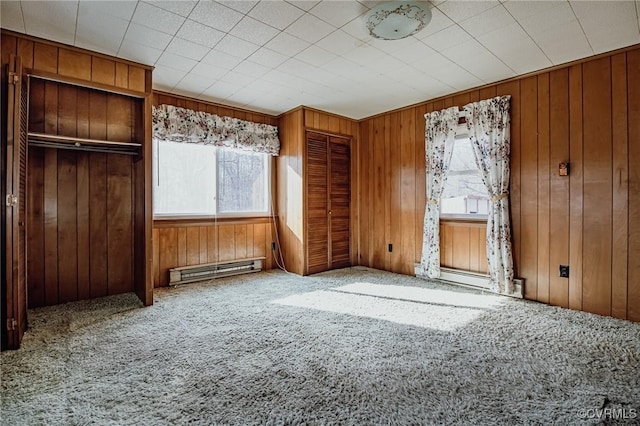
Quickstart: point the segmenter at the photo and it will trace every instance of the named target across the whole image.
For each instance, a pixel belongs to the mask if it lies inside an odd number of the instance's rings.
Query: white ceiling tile
[[[230,70],[237,66],[243,59],[230,55],[224,52],[220,51],[216,49],[212,49],[201,61],[209,64],[214,65],[218,67]]]
[[[163,9],[179,15],[185,17],[189,15],[198,2],[199,1],[193,0],[165,1],[164,0],[151,0],[146,2]]]
[[[478,37],[478,41],[481,43],[508,66],[519,74],[522,74],[551,66],[551,62],[540,49],[522,29],[517,23],[499,30],[488,33]],[[505,40],[510,40],[512,43],[505,43]]]
[[[178,37],[208,47],[213,47],[224,37],[225,33],[208,26],[204,25],[192,20],[187,19],[176,35]]]
[[[461,27],[455,25],[422,39],[422,42],[437,51],[442,51],[463,43],[471,39],[470,35],[464,31]]]
[[[298,38],[290,35],[284,32],[282,32],[264,46],[268,48],[282,54],[290,57],[295,55],[306,48],[311,44]]]
[[[224,81],[228,83],[234,84],[240,87],[243,87],[247,85],[256,80],[256,77],[250,76],[236,72],[232,73],[229,73],[222,77],[220,81]]]
[[[191,59],[165,51],[160,57],[155,64],[188,72],[199,62]]]
[[[216,80],[226,75],[230,70],[223,68],[203,62],[196,64],[190,72],[190,74],[199,75],[197,76],[204,77],[211,81]]]
[[[409,64],[414,62],[419,59],[420,56],[428,55],[436,52],[431,48],[423,43],[416,40],[415,42],[400,49],[390,52],[390,55],[395,58]]]
[[[474,87],[482,84],[483,82],[456,64],[452,63],[447,66],[436,68],[432,68],[427,71],[427,74],[435,78],[456,89],[461,90]]]
[[[474,1],[460,0],[449,0],[437,6],[438,9],[451,19],[457,22],[460,22],[471,17],[479,14],[486,10],[500,5],[500,1],[492,1],[478,0]]]
[[[340,1],[336,2],[332,1],[323,1],[318,4],[309,11],[309,13],[338,28],[342,26],[368,11],[368,8],[356,1]]]
[[[0,21],[2,28],[24,33],[25,29],[20,1],[6,1],[4,0],[0,2]]]
[[[366,43],[378,49],[387,53],[392,54],[397,51],[407,48],[411,46],[417,47],[416,43],[420,40],[412,36],[403,39],[395,40],[385,40],[372,38]]]
[[[256,51],[260,46],[254,44],[244,40],[238,38],[231,35],[226,35],[216,46],[216,50],[218,50],[231,55],[239,58],[244,59],[248,57]]]
[[[217,29],[226,32],[230,31],[242,18],[243,14],[236,11],[221,4],[208,0],[201,0],[188,17],[193,20]]]
[[[261,46],[265,44],[279,33],[278,30],[261,22],[247,16],[245,16],[231,31],[229,34],[235,35],[237,37],[255,44]]]
[[[316,43],[316,45],[337,55],[341,55],[351,50],[361,44],[361,42],[345,32],[341,30],[336,30]]]
[[[515,23],[513,16],[501,5],[497,7],[494,7],[460,23],[460,26],[470,34],[475,37]]]
[[[77,24],[75,45],[79,47],[89,48],[103,53],[114,55],[118,52],[126,31],[129,24],[129,20],[124,20],[113,16],[96,14],[93,10],[88,11],[81,2]]]
[[[421,72],[428,73],[430,69],[436,68],[440,68],[448,66],[453,62],[447,58],[440,53],[434,53],[436,54],[427,55],[410,65]]]
[[[249,13],[250,16],[273,27],[283,30],[294,22],[304,14],[304,11],[288,3],[280,1],[265,1],[258,3]]]
[[[22,3],[23,15],[25,19],[25,28],[27,34],[67,44],[73,45],[75,33],[78,3],[74,2],[27,1]]]
[[[342,30],[350,35],[354,37],[358,40],[363,42],[367,42],[373,39],[373,38],[369,33],[366,27],[362,21],[358,19],[354,19],[340,28]]]
[[[218,0],[217,2],[222,4],[241,13],[246,14],[252,10],[256,5],[259,1],[243,0]]]
[[[164,50],[171,41],[172,40],[172,36],[162,32],[143,26],[137,24],[131,23],[124,37],[125,41],[130,41],[157,49]]]
[[[555,64],[560,64],[588,56],[593,55],[593,51],[586,38],[582,29],[577,20],[574,20],[555,27],[538,36],[533,38],[536,43],[551,60]],[[562,43],[558,42],[560,40],[564,41]]]
[[[132,18],[132,22],[169,34],[174,35],[183,23],[185,19],[184,17],[176,14],[143,2],[139,2]]]
[[[247,60],[270,68],[274,68],[286,61],[288,57],[281,54],[272,50],[263,47],[259,49],[248,58]]]
[[[291,58],[279,66],[277,69],[281,71],[289,74],[293,76],[304,76],[306,72],[314,69],[313,66],[303,62],[294,58]]]
[[[211,50],[209,47],[204,46],[182,39],[178,37],[174,37],[167,47],[166,52],[172,53],[192,59],[199,61]]]
[[[445,15],[437,8],[432,8],[432,18],[429,24],[421,31],[414,35],[417,39],[422,39],[430,35],[440,31],[455,24],[450,18]]]
[[[244,61],[237,66],[237,67],[233,69],[234,72],[238,72],[253,77],[258,78],[267,73],[271,69],[262,65],[252,62],[248,61]]]
[[[132,17],[137,5],[137,0],[121,0],[116,2],[112,1],[97,1],[91,0],[89,1],[80,1],[78,11],[80,16],[84,14],[88,14],[101,16],[105,15],[118,18],[129,21]]]
[[[319,0],[286,0],[287,2],[305,11],[309,11],[311,9],[317,4],[319,3]]]
[[[125,38],[121,45],[117,56],[123,58],[149,65],[154,65],[162,53],[162,50],[140,44]]]
[[[321,66],[325,63],[335,58],[336,55],[325,50],[315,45],[312,45],[303,51],[297,54],[295,58],[315,66]]]
[[[543,37],[550,32],[576,21],[575,15],[568,2],[556,3],[553,7],[549,7],[529,17],[519,19],[520,24],[528,34],[534,38],[541,36]]]
[[[577,17],[585,28],[591,26],[606,26],[613,25],[617,22],[622,22],[636,17],[636,9],[634,3],[629,1],[571,1],[571,6]]]
[[[235,85],[221,80],[216,82],[204,91],[203,95],[207,96],[210,98],[220,99],[224,99],[233,94],[239,88]]]
[[[261,79],[269,82],[274,84],[278,84],[283,85],[291,79],[291,75],[288,74],[278,69],[273,69],[261,76]]]
[[[640,32],[638,29],[638,21],[634,19],[628,20],[623,22],[619,22],[607,28],[603,27],[586,30],[588,40],[592,47],[595,54],[606,52],[618,48],[635,44],[640,43]]]
[[[210,86],[211,86],[212,82],[211,80],[203,78],[200,76],[189,73],[182,78],[175,87],[175,89],[178,89],[187,91],[197,95],[201,93]]]
[[[285,30],[289,34],[311,43],[315,43],[335,30],[336,28],[319,19],[309,14],[305,14]]]
[[[178,70],[171,68],[160,66],[155,66],[153,73],[153,82],[154,88],[157,86],[162,86],[170,89],[174,87],[186,74],[186,72]]]
[[[494,82],[506,78],[516,76],[515,72],[484,47],[480,45],[474,40],[447,51],[441,52],[455,63],[468,71],[476,77],[485,82]]]
[[[554,8],[564,3],[568,6],[568,1],[550,1],[530,0],[528,1],[508,1],[503,3],[503,5],[513,16],[517,21],[525,20]]]
[[[342,56],[350,61],[351,61],[366,67],[375,67],[377,61],[384,60],[391,60],[389,55],[371,46],[365,45],[348,52]]]

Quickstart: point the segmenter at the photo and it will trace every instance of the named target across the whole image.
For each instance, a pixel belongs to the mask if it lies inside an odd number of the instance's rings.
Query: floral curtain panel
[[[432,278],[438,278],[440,274],[440,253],[439,220],[440,210],[439,205],[452,155],[456,128],[458,124],[459,112],[457,106],[443,110],[425,114],[426,122],[425,142],[426,146],[426,164],[427,202],[425,210],[423,237],[423,246],[420,265],[420,274]]]
[[[508,192],[510,176],[510,96],[506,95],[469,104],[464,107],[464,112],[476,163],[482,175],[483,182],[488,191],[491,200],[487,223],[487,256],[491,279],[492,290],[504,294],[512,294],[514,290],[513,280],[514,275]]]
[[[153,108],[153,138],[171,141],[211,145],[261,153],[266,153],[275,156],[279,155],[280,145],[277,126],[257,123],[230,117],[223,117],[205,112],[192,110],[164,104]]]

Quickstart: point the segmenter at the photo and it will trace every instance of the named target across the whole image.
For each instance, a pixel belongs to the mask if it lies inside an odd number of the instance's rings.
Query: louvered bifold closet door
[[[26,295],[26,206],[27,136],[28,112],[28,78],[22,74],[21,58],[11,55],[7,71],[7,136],[6,159],[6,239],[5,243],[6,263],[6,282],[4,295],[3,326],[3,341],[8,349],[18,349],[27,326]]]
[[[309,132],[307,136],[307,157],[306,172],[307,206],[307,259],[308,273],[311,274],[327,270],[329,265],[329,249],[328,238],[329,230],[328,207],[328,149],[326,136]]]
[[[329,208],[330,218],[329,223],[330,247],[330,269],[340,268],[350,266],[350,147],[347,140],[343,138],[330,137],[330,171]]]

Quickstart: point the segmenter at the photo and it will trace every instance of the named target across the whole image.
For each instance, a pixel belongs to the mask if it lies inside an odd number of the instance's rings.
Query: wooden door
[[[349,140],[342,138],[331,137],[329,145],[330,169],[329,192],[329,227],[330,249],[329,253],[330,263],[330,269],[340,268],[350,266],[350,151]]]
[[[6,349],[18,349],[27,326],[26,298],[26,198],[27,143],[28,99],[27,77],[22,75],[22,69],[20,58],[12,55],[8,66],[7,109],[6,191],[6,199],[5,203],[6,213],[6,280],[4,325],[6,333]]]
[[[329,269],[329,248],[328,237],[329,233],[328,176],[328,149],[327,136],[309,132],[307,136],[306,188],[307,192],[307,267],[309,275]]]
[[[348,139],[311,132],[307,132],[306,186],[307,206],[306,210],[307,222],[307,239],[306,243],[307,261],[307,273],[311,274],[331,269],[350,266],[350,147]]]

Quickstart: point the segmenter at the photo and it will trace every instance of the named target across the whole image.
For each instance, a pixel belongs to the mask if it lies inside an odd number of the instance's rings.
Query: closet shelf
[[[38,146],[43,147],[97,152],[114,153],[132,155],[137,155],[140,153],[141,143],[121,142],[83,138],[72,137],[32,132],[28,132],[28,140],[30,146]]]

